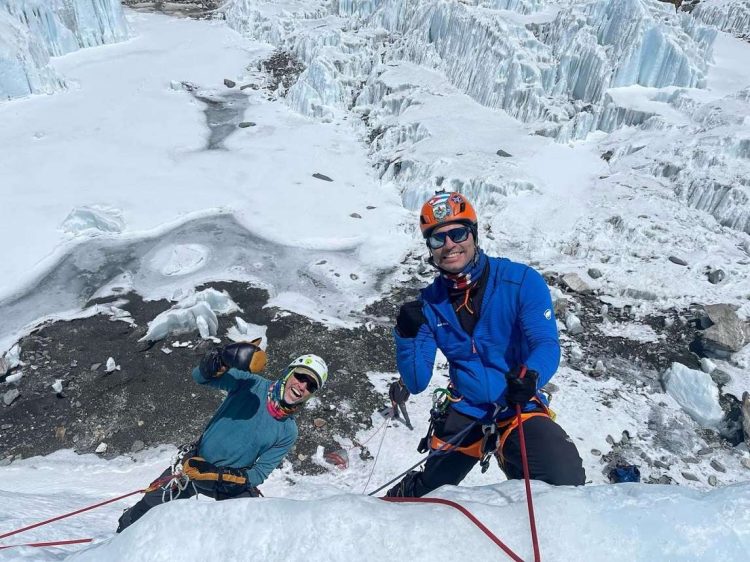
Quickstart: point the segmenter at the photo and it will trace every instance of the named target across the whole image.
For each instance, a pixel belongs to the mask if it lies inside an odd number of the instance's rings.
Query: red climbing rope
[[[465,507],[455,502],[441,498],[419,498],[397,497],[382,497],[381,499],[385,501],[399,503],[434,503],[446,505],[454,508],[458,510],[471,520],[474,524],[512,559],[516,562],[525,562],[506,545],[490,530]]]
[[[75,515],[79,514],[128,497],[137,494],[141,493],[145,490],[140,489],[135,491],[80,509],[75,511],[46,520],[12,531],[0,535],[0,540],[13,535],[57,521]],[[86,540],[90,541],[92,539],[78,539],[79,543]]]
[[[85,538],[83,539],[75,539],[56,541],[43,542],[8,545],[0,546],[0,550],[9,548],[24,547],[44,547],[66,545],[86,543],[92,542],[94,540],[90,538]]]

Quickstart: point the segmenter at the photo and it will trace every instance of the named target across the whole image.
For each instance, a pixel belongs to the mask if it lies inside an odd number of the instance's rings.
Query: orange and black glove
[[[205,355],[200,364],[201,374],[207,379],[214,378],[220,376],[229,368],[235,368],[253,373],[261,373],[265,367],[267,360],[266,352],[259,347],[262,338],[258,338],[250,342],[243,342],[233,343],[213,350]]]
[[[187,458],[183,463],[183,473],[200,488],[205,490],[207,489],[227,495],[236,495],[250,491],[252,494],[252,487],[248,485],[248,481],[243,470],[229,467],[220,467],[213,464],[198,456]]]

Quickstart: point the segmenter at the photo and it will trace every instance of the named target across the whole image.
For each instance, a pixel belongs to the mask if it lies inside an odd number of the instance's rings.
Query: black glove
[[[406,338],[415,338],[419,329],[426,320],[422,311],[422,301],[411,301],[404,304],[400,307],[396,322],[396,327],[400,336]]]
[[[210,490],[221,494],[232,495],[236,495],[250,491],[252,492],[252,487],[250,486],[243,470],[229,467],[219,467],[198,456],[193,456],[185,460],[183,464],[183,472],[190,480],[195,481],[196,485],[203,490]]]
[[[390,384],[389,390],[389,398],[394,402],[398,404],[403,404],[409,399],[410,395],[408,390],[400,379]]]
[[[538,373],[533,370],[528,370],[523,367],[517,367],[506,373],[506,383],[505,400],[508,405],[512,406],[525,404],[536,395],[537,389]],[[522,371],[526,371],[522,379],[521,377]]]
[[[267,361],[266,353],[258,347],[262,339],[258,338],[250,342],[242,342],[230,344],[211,351],[205,355],[200,364],[201,374],[207,379],[214,378],[220,376],[229,368],[235,368],[253,373],[259,373],[264,369]]]

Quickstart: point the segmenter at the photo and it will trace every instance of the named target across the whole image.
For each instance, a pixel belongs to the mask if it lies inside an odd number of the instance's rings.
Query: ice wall
[[[693,10],[692,15],[699,20],[741,38],[750,39],[750,2],[747,0],[702,0]]]
[[[358,93],[353,85],[365,83],[377,64],[405,60],[444,73],[451,83],[484,106],[501,109],[519,120],[535,124],[538,131],[563,142],[586,137],[592,130],[612,131],[624,125],[641,123],[643,117],[626,112],[605,95],[607,88],[631,85],[701,87],[716,31],[699,24],[691,16],[657,0],[453,0],[353,0],[294,2],[279,11],[267,0],[231,0],[224,9],[229,23],[240,31],[294,52],[310,69],[300,77],[300,87],[289,95],[293,108],[320,119],[349,104]],[[328,35],[327,50],[310,37],[321,37],[323,27]],[[353,43],[360,47],[356,54],[346,48]]]
[[[119,0],[0,0],[0,99],[17,97],[35,93],[49,93],[63,86],[64,82],[49,65],[49,57],[61,55],[79,49],[123,40],[128,37],[127,27]]]

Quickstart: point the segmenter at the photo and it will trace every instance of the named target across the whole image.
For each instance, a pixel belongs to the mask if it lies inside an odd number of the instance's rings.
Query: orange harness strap
[[[430,448],[434,450],[459,452],[471,457],[479,459],[483,458],[482,443],[482,438],[469,445],[459,447],[459,446],[452,445],[433,434],[430,443]],[[514,417],[497,423],[499,431],[499,437],[496,452],[502,463],[502,451],[505,442],[514,429],[518,428],[518,419],[515,415]],[[521,414],[521,420],[524,422],[532,417],[541,416],[551,417],[548,411],[536,411]]]
[[[448,443],[433,434],[430,444],[432,450],[459,452],[471,457],[474,457],[478,459],[482,459],[482,439],[479,440],[469,445],[460,447]]]
[[[498,440],[498,444],[496,450],[496,455],[501,465],[504,464],[504,458],[502,453],[505,442],[512,432],[519,424],[518,416],[514,416],[514,417],[498,423],[498,428],[500,431],[500,436]],[[522,413],[520,417],[522,423],[533,417],[540,416],[551,418],[550,414],[546,411],[536,411],[534,412]]]

